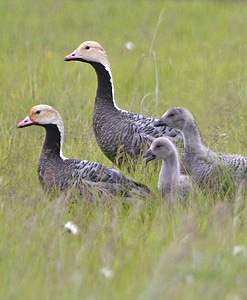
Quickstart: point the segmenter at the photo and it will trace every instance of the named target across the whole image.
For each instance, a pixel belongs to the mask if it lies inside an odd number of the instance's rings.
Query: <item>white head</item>
[[[27,116],[19,123],[17,127],[19,128],[28,127],[26,126],[36,125],[43,126],[51,124],[57,125],[61,135],[61,141],[60,154],[61,158],[65,159],[65,158],[62,153],[62,148],[64,136],[64,126],[63,121],[59,113],[52,107],[48,105],[42,104],[34,106],[30,109],[30,110]]]
[[[110,65],[108,57],[106,52],[102,46],[98,43],[94,41],[87,41],[80,44],[77,49],[70,54],[65,57],[64,60],[67,61],[71,61],[75,60],[90,63],[98,63],[102,64],[110,73]]]

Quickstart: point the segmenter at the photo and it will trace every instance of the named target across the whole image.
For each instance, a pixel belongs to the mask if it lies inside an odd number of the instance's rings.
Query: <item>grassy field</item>
[[[43,103],[54,106],[63,116],[66,129],[64,152],[66,156],[96,161],[112,166],[99,149],[93,136],[91,121],[96,87],[96,76],[91,66],[79,63],[64,63],[63,58],[85,40],[95,40],[102,44],[108,53],[114,79],[116,100],[119,107],[159,118],[170,106],[184,106],[193,113],[202,135],[203,140],[215,150],[247,155],[247,38],[247,3],[235,1],[62,1],[11,1],[1,2],[0,19],[1,45],[0,85],[1,89],[0,110],[0,175],[2,182],[0,193],[0,299],[91,299],[136,299],[140,300],[159,299],[214,299],[241,300],[247,298],[247,207],[245,197],[237,196],[231,204],[225,199],[214,199],[209,194],[190,199],[190,204],[185,207],[178,205],[172,208],[158,197],[156,186],[158,175],[151,166],[143,173],[144,162],[131,177],[149,185],[157,195],[157,202],[151,208],[140,204],[125,206],[118,200],[111,205],[95,206],[79,202],[64,213],[61,199],[50,200],[42,191],[37,176],[37,165],[44,138],[44,129],[33,127],[21,130],[16,128],[17,123],[24,118],[33,105]],[[69,220],[79,227],[79,233],[75,235],[68,233],[64,226]],[[134,43],[134,50],[126,50],[126,42]]]

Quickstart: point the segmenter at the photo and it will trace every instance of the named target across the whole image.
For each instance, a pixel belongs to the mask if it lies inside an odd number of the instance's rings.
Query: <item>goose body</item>
[[[247,157],[241,156],[243,155],[221,153],[215,152],[207,146],[202,143],[201,136],[192,114],[186,109],[179,107],[173,107],[166,112],[155,124],[155,126],[169,126],[181,130],[184,140],[184,144],[183,161],[187,169],[195,181],[202,187],[219,188],[217,186],[224,177],[234,181],[234,182],[239,183],[247,179]]]
[[[99,146],[103,153],[115,164],[120,167],[128,161],[134,166],[151,144],[154,138],[162,136],[167,136],[174,142],[179,139],[177,130],[165,127],[160,128],[154,127],[155,118],[149,117],[134,113],[118,108],[115,102],[113,80],[111,72],[110,65],[106,52],[99,43],[92,41],[88,41],[83,43],[73,52],[64,58],[65,61],[79,61],[90,64],[94,69],[97,75],[98,84],[94,106],[93,119],[93,127],[96,139]]]
[[[38,167],[38,173],[40,181],[45,190],[50,191],[53,189],[64,190],[73,186],[82,194],[89,189],[99,189],[99,195],[103,194],[120,195],[128,197],[134,194],[146,196],[151,194],[150,189],[145,185],[132,180],[121,173],[119,171],[99,163],[86,160],[80,160],[67,158],[63,156],[62,148],[64,137],[64,124],[61,116],[53,107],[46,105],[37,105],[32,107],[27,117],[17,125],[20,128],[35,125],[44,127],[46,131],[46,136]]]
[[[178,197],[186,199],[189,193],[192,188],[192,182],[189,176],[181,174],[180,168],[179,157],[178,152],[175,146],[170,140],[165,137],[161,137],[154,140],[151,145],[148,151],[145,153],[144,158],[146,158],[146,163],[147,163],[153,160],[162,160],[162,166],[159,174],[158,189],[162,197],[170,196],[174,202]]]

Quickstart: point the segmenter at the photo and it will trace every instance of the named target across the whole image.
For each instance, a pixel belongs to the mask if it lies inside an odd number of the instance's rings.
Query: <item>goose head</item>
[[[63,122],[61,117],[59,113],[52,107],[48,105],[41,104],[39,105],[33,106],[30,110],[27,116],[19,123],[17,127],[21,128],[33,125],[45,126],[51,124],[57,125],[57,126],[62,134],[64,130],[63,127]]]
[[[154,126],[158,127],[159,126],[166,126],[171,128],[175,128],[181,130],[183,130],[184,127],[187,122],[193,122],[193,117],[189,111],[183,108],[179,107],[174,107],[170,109],[161,117],[161,118],[154,122]]]
[[[44,127],[48,130],[50,125],[56,126],[59,132],[60,136],[60,146],[59,144],[60,152],[60,158],[64,160],[67,159],[64,155],[63,157],[62,148],[64,136],[64,126],[62,118],[58,112],[52,107],[48,105],[41,104],[39,105],[33,106],[30,110],[28,114],[17,126],[18,128],[22,128],[33,125],[36,125]]]
[[[64,60],[67,61],[73,61],[73,60],[90,63],[99,63],[103,65],[107,68],[110,68],[110,64],[108,59],[107,54],[103,47],[98,43],[94,41],[87,41],[80,44],[77,49],[70,54],[65,57]]]
[[[176,155],[177,151],[175,146],[173,144],[168,138],[164,137],[158,137],[160,138],[156,138],[152,143],[148,151],[145,153],[144,158],[146,158],[146,163],[150,162],[148,161],[163,159],[161,160],[169,159],[173,156]]]

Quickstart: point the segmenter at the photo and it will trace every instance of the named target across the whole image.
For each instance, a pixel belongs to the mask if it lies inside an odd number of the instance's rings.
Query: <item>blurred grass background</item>
[[[2,188],[0,192],[0,251],[1,299],[222,299],[237,300],[246,299],[247,249],[246,199],[239,197],[232,203],[204,196],[192,199],[189,207],[178,206],[171,209],[160,198],[152,209],[135,205],[125,208],[118,202],[111,206],[95,207],[80,202],[61,218],[55,216],[60,206],[53,206],[41,189],[37,176],[37,166],[45,132],[40,128],[16,129],[17,123],[26,116],[32,105],[43,103],[54,106],[63,116],[66,132],[64,151],[65,156],[93,160],[112,166],[100,151],[93,136],[91,123],[96,86],[96,76],[91,66],[79,63],[64,63],[63,58],[85,40],[97,40],[106,50],[110,60],[114,80],[116,101],[119,107],[159,118],[170,106],[184,106],[192,112],[201,131],[203,140],[215,150],[247,155],[246,144],[247,120],[246,102],[247,94],[247,5],[245,1],[75,1],[2,1],[0,12],[1,35],[0,52],[0,87],[1,91],[0,108],[0,176],[2,180]],[[156,192],[158,174],[150,168],[146,172],[140,171],[130,175],[134,178],[148,184]],[[69,219],[79,225],[80,233],[76,236],[67,234],[63,226]],[[128,41],[134,43],[134,49],[130,52],[125,45]],[[102,273],[103,267],[109,270],[108,276]]]

